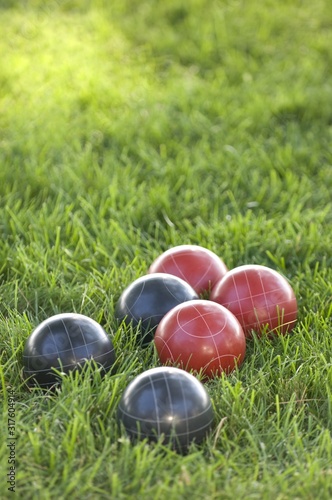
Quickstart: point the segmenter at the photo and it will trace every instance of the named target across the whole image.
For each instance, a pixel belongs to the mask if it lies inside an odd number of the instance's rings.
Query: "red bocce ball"
[[[199,294],[210,291],[214,284],[222,278],[228,270],[225,264],[215,253],[203,247],[196,245],[180,245],[169,249],[159,256],[150,266],[149,273],[166,273],[174,275],[182,279],[191,285],[194,290]]]
[[[243,265],[231,270],[215,285],[211,292],[210,299],[225,306],[237,317],[244,330],[246,337],[251,338],[253,329],[260,336],[263,332],[278,332],[283,334],[290,331],[295,326],[297,315],[297,302],[293,289],[285,278],[275,270],[259,265]]]
[[[229,373],[244,360],[246,348],[246,340],[242,327],[234,315],[226,308],[216,303],[207,300],[199,299],[180,304],[167,313],[161,321],[157,328],[154,340],[161,363],[176,365],[188,371],[192,370],[201,372],[203,376],[209,377],[219,375],[223,372]]]

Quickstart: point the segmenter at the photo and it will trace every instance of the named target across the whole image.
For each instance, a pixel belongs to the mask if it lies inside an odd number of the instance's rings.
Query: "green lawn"
[[[208,499],[330,499],[332,495],[332,273],[331,269],[332,177],[332,3],[328,0],[238,0],[114,0],[25,0],[0,0],[0,385],[1,391],[0,498],[46,499]],[[135,342],[135,332],[118,326],[114,318],[114,306],[124,287],[146,272],[153,260],[167,248],[188,243],[201,245],[217,253],[229,268],[252,263],[270,266],[288,277],[300,305],[297,326],[289,336],[248,340],[246,361],[238,371],[206,383],[216,414],[215,428],[203,445],[182,456],[162,445],[131,444],[116,423],[117,404],[130,379],[159,363],[153,345],[143,350]],[[97,371],[64,379],[61,391],[45,395],[38,389],[28,392],[22,378],[22,353],[25,340],[35,326],[52,314],[71,311],[82,313],[100,322],[112,337],[118,355],[117,372],[102,379]],[[8,413],[13,409],[10,390],[14,390],[15,428],[15,495],[8,490],[9,456]]]

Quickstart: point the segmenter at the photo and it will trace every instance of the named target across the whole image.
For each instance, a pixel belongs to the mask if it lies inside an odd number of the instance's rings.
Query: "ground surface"
[[[332,141],[332,7],[330,1],[209,1],[49,1],[2,1],[0,7],[0,302],[1,396],[0,498],[12,498],[6,475],[10,472],[8,414],[15,408],[15,490],[20,498],[205,499],[330,499],[332,494],[331,235]],[[124,388],[135,375],[159,363],[152,345],[143,351],[136,345],[134,332],[117,326],[113,313],[116,301],[126,285],[146,272],[152,261],[168,247],[186,243],[199,244],[217,253],[230,268],[249,263],[268,265],[287,276],[298,298],[299,318],[293,334],[279,338],[249,341],[246,360],[240,370],[206,384],[216,412],[216,425],[206,442],[182,457],[161,444],[150,446],[143,442],[133,447],[116,424],[115,413]],[[72,310],[93,317],[110,333],[118,354],[117,373],[101,380],[99,374],[64,380],[62,390],[52,396],[25,389],[22,377],[22,353],[25,339],[39,322],[53,314]]]

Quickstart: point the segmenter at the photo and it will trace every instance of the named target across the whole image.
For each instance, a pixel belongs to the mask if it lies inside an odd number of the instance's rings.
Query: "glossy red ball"
[[[243,265],[231,270],[215,285],[211,292],[210,299],[226,307],[237,317],[247,337],[251,337],[254,330],[259,336],[264,332],[278,332],[284,334],[294,327],[297,317],[297,301],[293,289],[285,278],[275,270],[259,265]]]
[[[180,304],[166,314],[157,328],[154,340],[160,361],[164,364],[172,364],[188,371],[193,370],[201,373],[208,378],[224,372],[229,373],[244,360],[246,348],[246,340],[242,327],[234,315],[226,308],[214,302],[201,299]]]
[[[150,266],[149,273],[166,273],[174,275],[182,279],[191,285],[194,290],[199,294],[210,291],[214,284],[222,278],[228,270],[223,261],[213,252],[203,247],[196,245],[180,245],[169,249],[160,255]]]

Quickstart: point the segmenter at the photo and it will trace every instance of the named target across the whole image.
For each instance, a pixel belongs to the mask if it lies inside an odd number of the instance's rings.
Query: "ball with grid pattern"
[[[26,340],[23,355],[24,376],[29,385],[37,385],[47,388],[59,383],[59,378],[52,368],[65,373],[82,368],[86,362],[93,359],[102,369],[103,373],[108,370],[114,365],[116,357],[113,344],[109,336],[100,324],[86,316],[74,313],[63,313],[52,316],[39,324]]]
[[[156,272],[168,273],[177,276],[190,284],[195,291],[199,294],[209,294],[211,289],[226,273],[228,269],[223,261],[214,253],[210,250],[201,246],[188,244],[186,245],[181,245],[170,248],[156,258],[149,268],[149,273],[158,273]]]
[[[296,296],[288,280],[281,274],[275,270],[261,265],[244,265],[231,269],[213,288],[209,299],[226,307],[236,316],[244,330],[246,337],[250,338],[253,330],[259,336],[265,333],[277,333],[284,334],[290,332],[294,327],[296,323],[298,310]]]
[[[134,440],[146,439],[150,441],[156,441],[161,438],[164,444],[169,444],[178,451],[185,452],[192,442],[199,444],[205,439],[213,424],[214,418],[214,413],[211,400],[205,388],[199,380],[190,373],[175,367],[156,367],[143,372],[130,382],[123,394],[118,407],[118,419],[123,425],[130,437]]]
[[[180,304],[167,313],[158,326],[155,335],[154,342],[160,361],[165,365],[169,364],[177,366],[186,370],[200,372],[203,377],[214,377],[224,373],[228,374],[243,363],[246,351],[246,339],[242,328],[236,317],[226,308],[215,302],[201,299]]]
[[[124,321],[127,325],[131,325],[138,330],[139,334],[137,338],[145,345],[149,343],[153,338],[156,329],[163,316],[171,309],[180,303],[190,300],[198,299],[198,295],[188,283],[176,276],[165,273],[157,273],[153,274],[148,274],[140,277],[130,284],[121,294],[116,305],[115,311],[115,315],[119,322]]]

